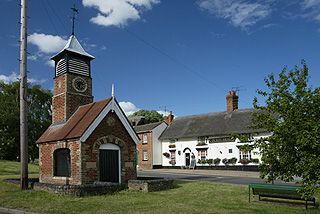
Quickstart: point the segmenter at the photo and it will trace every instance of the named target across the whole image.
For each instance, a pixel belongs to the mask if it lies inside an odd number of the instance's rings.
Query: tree
[[[19,82],[8,84],[0,82],[0,159],[17,160],[20,154],[19,145],[20,145],[19,140],[20,131],[19,124]],[[51,100],[52,94],[50,91],[42,89],[40,86],[35,85],[28,87],[28,135],[29,157],[33,160],[38,157],[38,149],[36,146],[35,142],[51,123]]]
[[[300,183],[304,186],[303,197],[307,198],[315,193],[316,186],[320,184],[320,125],[319,121],[320,117],[320,89],[311,87],[308,83],[309,77],[309,72],[305,61],[301,61],[301,68],[296,66],[290,71],[286,67],[282,70],[277,78],[272,74],[265,78],[265,83],[268,90],[257,90],[257,92],[263,99],[263,105],[259,104],[256,96],[253,102],[254,108],[258,110],[253,116],[253,128],[261,128],[273,134],[266,139],[261,139],[256,142],[256,146],[260,148],[262,156],[262,162],[260,165],[262,172],[261,177],[272,181],[276,179],[280,179],[288,182],[293,180],[295,176],[301,177]]]
[[[145,122],[146,124],[151,123],[162,121],[163,121],[164,118],[163,115],[154,110],[140,110],[132,114],[132,116],[144,116],[145,118]]]

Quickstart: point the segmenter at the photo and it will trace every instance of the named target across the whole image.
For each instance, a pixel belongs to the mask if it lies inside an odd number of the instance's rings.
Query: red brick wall
[[[39,163],[40,175],[39,180],[43,183],[64,184],[77,185],[81,184],[81,161],[80,163],[81,151],[79,141],[76,140],[72,141],[61,141],[53,143],[49,143],[39,144]],[[53,154],[55,150],[61,148],[66,148],[70,149],[71,165],[71,175],[69,178],[63,177],[54,177],[54,161]]]
[[[53,122],[52,120],[52,124],[60,122],[65,121],[66,100],[66,93],[65,95],[66,89],[66,81],[67,75],[65,74],[54,79],[54,95],[52,99],[53,114],[52,118]]]
[[[147,132],[145,133],[139,133],[138,135],[141,140],[140,139],[140,144],[137,145],[138,155],[138,163],[139,169],[152,169],[153,167],[153,159],[152,140],[152,132]],[[148,160],[143,160],[144,158],[144,151],[147,151],[148,155]],[[144,134],[147,134],[147,142],[146,144],[142,143],[144,142]]]
[[[136,146],[119,119],[116,114],[110,112],[97,127],[85,143],[79,143],[79,140],[69,141],[66,142],[62,141],[50,143],[39,144],[39,154],[40,182],[58,184],[68,184],[75,185],[91,183],[95,181],[99,181],[99,147],[101,144],[108,143],[116,144],[120,147],[121,163],[121,182],[126,183],[131,179],[136,179],[137,175],[136,170]],[[71,164],[71,178],[57,177],[53,177],[54,165],[53,154],[55,150],[61,148],[70,148]]]
[[[82,156],[83,160],[82,164],[83,172],[82,170],[83,183],[91,183],[99,180],[99,147],[101,144],[108,143],[116,144],[120,147],[121,163],[121,183],[127,183],[131,179],[136,179],[137,176],[136,171],[136,146],[128,133],[115,113],[109,113],[98,126],[88,139],[86,143],[82,147]]]
[[[231,112],[237,110],[238,108],[238,96],[236,95],[236,91],[229,91],[227,97],[226,95],[227,107],[227,112]]]
[[[87,104],[93,102],[92,89],[92,81],[90,77],[81,77],[87,82],[87,87],[86,91],[82,92],[77,92],[73,87],[73,80],[80,75],[73,74],[67,73],[62,75],[55,78],[54,81],[54,85],[53,108],[53,123],[63,122],[69,119],[79,106]]]
[[[67,119],[71,117],[73,113],[77,110],[79,106],[94,102],[93,101],[92,90],[92,79],[89,77],[81,76],[82,80],[83,78],[87,84],[87,90],[83,92],[79,92],[74,89],[73,84],[73,80],[77,77],[79,77],[79,75],[68,73],[67,76],[67,97],[66,101],[67,105],[66,116]]]

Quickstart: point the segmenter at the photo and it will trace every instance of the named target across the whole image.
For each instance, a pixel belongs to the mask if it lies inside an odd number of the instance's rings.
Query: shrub
[[[223,164],[228,165],[228,159],[226,158],[225,157],[222,161]]]
[[[213,162],[215,165],[219,165],[221,161],[221,159],[217,158],[213,160]]]
[[[213,163],[213,159],[207,159],[207,161],[206,162],[210,165],[214,164]]]
[[[240,159],[240,161],[239,162],[244,165],[248,164],[250,161],[247,159]]]
[[[170,159],[169,164],[175,165],[176,163],[176,161],[175,160],[171,160]]]
[[[197,163],[200,164],[206,164],[207,162],[207,160],[205,159],[203,160],[199,159]]]
[[[257,158],[253,159],[250,159],[252,160],[249,162],[254,163],[258,164],[259,163],[259,159]]]
[[[232,165],[236,164],[237,160],[238,159],[234,157],[229,159],[228,160],[228,164],[232,164]]]
[[[164,152],[163,155],[164,156],[167,158],[171,157],[170,156],[170,155],[168,152]]]

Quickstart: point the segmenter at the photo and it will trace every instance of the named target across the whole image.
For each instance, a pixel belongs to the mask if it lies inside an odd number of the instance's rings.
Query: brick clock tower
[[[54,95],[53,98],[53,120],[52,122],[53,124],[65,122],[72,116],[79,106],[87,104],[93,102],[92,89],[91,67],[90,64],[91,60],[95,58],[89,54],[84,50],[75,36],[76,35],[71,35],[65,47],[56,55],[51,58],[55,61]]]

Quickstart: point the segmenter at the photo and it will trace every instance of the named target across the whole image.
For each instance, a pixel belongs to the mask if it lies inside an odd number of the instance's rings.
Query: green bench
[[[302,196],[298,191],[302,189],[302,187],[300,186],[289,185],[277,184],[269,184],[251,183],[253,184],[249,184],[249,203],[250,201],[251,189],[253,195],[259,195],[259,201],[261,197],[278,198],[288,199],[297,200],[301,200],[305,201],[306,210],[307,209],[309,201],[313,202],[313,206],[315,206],[315,197],[312,197],[306,200],[302,198]]]

